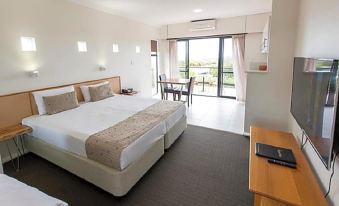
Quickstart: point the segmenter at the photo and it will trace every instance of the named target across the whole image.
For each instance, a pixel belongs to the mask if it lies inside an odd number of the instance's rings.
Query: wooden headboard
[[[121,85],[120,76],[113,76],[113,77],[82,82],[72,83],[74,84],[63,85],[35,90],[16,93],[4,95],[0,96],[0,129],[18,124],[20,124],[23,118],[37,114],[38,114],[37,106],[33,97],[32,92],[63,87],[73,85],[75,89],[77,97],[79,102],[83,102],[84,98],[80,89],[80,85],[87,85],[99,83],[105,81],[109,81],[112,87],[113,92],[119,94],[121,91]]]

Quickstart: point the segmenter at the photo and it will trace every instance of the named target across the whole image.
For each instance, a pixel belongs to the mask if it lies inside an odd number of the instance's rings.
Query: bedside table
[[[136,91],[132,91],[134,92],[126,93],[120,93],[120,95],[133,96],[138,94],[140,92]]]
[[[24,146],[23,135],[31,132],[32,130],[32,128],[24,125],[19,124],[19,125],[12,126],[1,129],[0,130],[0,142],[6,142],[6,144],[7,150],[10,156],[13,167],[19,170],[20,166],[20,158],[24,153]],[[13,159],[12,154],[8,145],[8,140],[12,140],[18,152],[17,161],[17,168],[15,165]],[[21,144],[21,149],[20,146],[20,142]],[[21,150],[22,148],[22,152]]]

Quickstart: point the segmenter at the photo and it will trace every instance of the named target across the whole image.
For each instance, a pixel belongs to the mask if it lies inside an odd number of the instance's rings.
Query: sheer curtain
[[[245,46],[245,35],[235,35],[232,37],[233,43],[233,67],[235,84],[236,94],[236,100],[239,101],[244,102],[246,99],[246,83],[245,62],[244,58]]]
[[[170,40],[169,43],[169,59],[170,73],[170,77],[173,78],[179,78],[179,71],[177,59],[177,41],[175,40]]]

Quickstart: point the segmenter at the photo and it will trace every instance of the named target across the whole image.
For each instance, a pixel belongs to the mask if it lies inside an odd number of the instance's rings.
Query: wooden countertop
[[[280,132],[256,127],[251,127],[250,136],[250,148],[249,183],[249,190],[257,195],[259,195],[269,199],[289,205],[318,206],[328,205],[323,193],[304,155],[300,149],[293,135],[289,133]],[[297,169],[290,168],[268,163],[266,158],[255,156],[255,145],[257,142],[292,149],[297,162]]]

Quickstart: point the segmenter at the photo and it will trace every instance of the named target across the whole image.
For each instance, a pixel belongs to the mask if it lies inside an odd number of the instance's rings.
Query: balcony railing
[[[217,67],[209,66],[190,66],[188,71],[187,72],[186,67],[179,67],[180,75],[181,78],[194,77],[196,77],[194,92],[196,94],[210,95],[214,96],[217,94],[218,80],[218,69]],[[223,87],[222,95],[225,96],[234,96],[235,92],[234,93],[235,90],[233,69],[231,68],[224,68],[221,74],[223,79],[222,80],[222,89]]]
[[[196,77],[196,83],[201,84],[201,83],[213,85],[217,85],[218,77],[218,69],[217,67],[205,66],[190,66],[189,69],[189,76],[188,74],[188,70],[187,72],[186,67],[179,67],[180,75],[181,78],[194,77]],[[223,85],[234,86],[234,76],[233,69],[231,68],[225,68],[222,72],[223,81]]]

